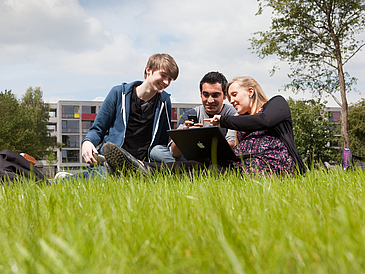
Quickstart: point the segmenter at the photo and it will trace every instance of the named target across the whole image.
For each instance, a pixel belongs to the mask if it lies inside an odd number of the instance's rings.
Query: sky
[[[199,92],[199,81],[208,71],[220,71],[230,80],[238,76],[248,75],[256,79],[269,98],[277,94],[282,94],[285,98],[306,99],[313,98],[311,92],[296,94],[281,91],[284,84],[290,83],[288,66],[284,63],[279,63],[280,70],[270,77],[270,70],[278,61],[274,55],[261,60],[250,48],[250,40],[254,32],[268,30],[271,22],[271,12],[267,8],[260,17],[255,15],[258,9],[258,2],[254,0],[178,0],[132,0],[0,0],[0,91],[11,90],[19,99],[29,87],[42,87],[44,102],[54,103],[60,100],[99,100],[105,97],[113,86],[136,80],[143,80],[143,73],[148,57],[155,53],[168,53],[174,57],[180,69],[180,76],[166,90],[171,96],[172,102],[187,103],[201,103]],[[362,98],[365,90],[364,68],[365,52],[361,51],[346,65],[345,70],[359,79],[356,88],[359,92],[352,91],[347,96],[349,103],[354,103]],[[337,106],[332,98],[324,98],[329,106]]]

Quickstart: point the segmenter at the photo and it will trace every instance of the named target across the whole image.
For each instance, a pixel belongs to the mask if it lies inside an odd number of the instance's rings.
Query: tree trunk
[[[348,107],[346,95],[346,91],[344,74],[343,69],[342,56],[341,49],[338,37],[335,33],[331,20],[330,12],[327,13],[327,18],[329,27],[333,42],[334,42],[336,61],[337,59],[337,67],[339,80],[341,99],[342,103],[341,118],[341,134],[343,138],[344,141],[343,148],[350,148],[350,142],[347,124],[348,126]]]
[[[350,141],[348,131],[348,105],[346,96],[345,83],[344,78],[343,67],[342,62],[338,62],[338,74],[340,86],[340,90],[342,102],[341,119],[341,134],[343,138],[344,142],[344,148],[350,148]]]

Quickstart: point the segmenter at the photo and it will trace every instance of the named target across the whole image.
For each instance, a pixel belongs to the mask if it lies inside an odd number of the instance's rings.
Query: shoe
[[[35,165],[37,161],[36,160],[35,158],[25,153],[20,153],[21,157],[22,156],[27,160],[33,165]]]
[[[102,155],[93,153],[93,158],[97,161],[96,165],[99,165],[104,166],[105,170],[106,168],[107,173],[113,174],[115,173],[115,169],[109,165],[107,161],[106,162],[106,158]]]
[[[70,176],[73,176],[73,174],[68,172],[60,171],[62,172],[57,172],[55,176],[55,180],[63,179]]]
[[[103,147],[103,153],[109,165],[116,170],[121,170],[124,166],[127,170],[136,171],[141,171],[146,174],[148,173],[147,168],[137,159],[128,152],[119,146],[112,143],[106,143]]]
[[[109,165],[107,161],[106,160],[103,164],[103,165],[106,170],[108,174],[114,174],[116,173],[115,169],[111,166]]]
[[[104,156],[99,154],[93,153],[93,157],[97,162],[98,165],[104,165],[104,164],[106,160]]]

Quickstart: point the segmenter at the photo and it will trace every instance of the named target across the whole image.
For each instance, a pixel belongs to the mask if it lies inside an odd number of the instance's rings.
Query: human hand
[[[89,164],[93,164],[97,163],[96,159],[93,156],[93,154],[98,154],[98,152],[93,144],[89,141],[84,141],[82,145],[82,157],[84,158],[85,162]]]
[[[203,126],[203,124],[199,123],[194,123],[194,122],[190,120],[186,120],[184,124],[183,129],[194,128],[204,127]]]
[[[221,115],[214,115],[214,117],[209,119],[204,119],[204,121],[206,121],[210,122],[211,127],[212,126],[216,126],[220,128],[220,121]]]

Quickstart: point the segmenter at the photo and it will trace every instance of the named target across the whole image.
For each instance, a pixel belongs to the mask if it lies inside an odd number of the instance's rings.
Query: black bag
[[[36,181],[43,181],[45,178],[41,171],[36,168],[27,160],[21,155],[10,150],[2,150],[0,153],[0,184],[3,184],[5,182],[14,182],[19,179],[23,180],[26,179],[28,180],[32,178]]]

